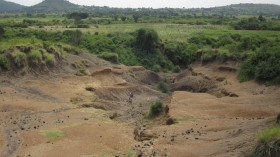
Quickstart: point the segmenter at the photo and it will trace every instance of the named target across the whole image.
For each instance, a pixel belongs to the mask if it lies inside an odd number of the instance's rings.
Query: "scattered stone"
[[[168,118],[166,121],[166,125],[171,125],[175,123],[174,119],[172,118]]]
[[[87,87],[85,88],[87,91],[94,92],[96,89],[92,87],[91,87]]]
[[[150,140],[154,138],[157,138],[157,136],[150,131],[148,130],[144,127],[136,127],[134,130],[134,139],[138,141],[143,141]]]
[[[221,82],[225,80],[225,78],[223,77],[219,77],[215,80]]]
[[[114,112],[110,114],[109,117],[110,119],[114,119],[119,116],[118,115],[116,112],[115,112]]]

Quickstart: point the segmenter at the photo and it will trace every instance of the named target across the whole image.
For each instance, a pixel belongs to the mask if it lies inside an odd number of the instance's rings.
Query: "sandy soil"
[[[0,112],[0,157],[10,156],[59,157],[65,156],[69,157],[130,156],[158,156],[179,157],[222,156],[245,156],[254,146],[258,132],[273,124],[276,116],[280,111],[280,87],[267,87],[252,81],[244,83],[238,83],[235,72],[219,71],[218,64],[205,65],[193,65],[193,73],[198,73],[211,80],[223,77],[222,81],[214,81],[216,89],[212,89],[207,93],[196,93],[184,91],[176,91],[169,96],[156,91],[149,78],[143,78],[143,76],[151,77],[156,75],[147,72],[139,67],[127,67],[122,65],[108,69],[108,65],[104,66],[100,65],[90,70],[91,74],[87,76],[76,76],[72,74],[61,74],[51,78],[46,77],[42,78],[30,77],[10,79],[6,77],[1,77]],[[177,121],[172,125],[165,125],[165,116],[153,120],[149,120],[145,118],[150,102],[157,99],[162,99],[169,108],[169,116]],[[134,140],[134,130],[136,126],[145,128],[153,137],[143,141]],[[43,134],[54,130],[64,133],[59,137]],[[229,93],[234,93],[235,97],[225,96],[217,96],[217,92],[221,92],[225,90]],[[134,92],[133,103],[128,103],[128,94],[130,90]],[[179,78],[183,80],[191,74],[188,72]],[[157,81],[156,77],[152,78]]]

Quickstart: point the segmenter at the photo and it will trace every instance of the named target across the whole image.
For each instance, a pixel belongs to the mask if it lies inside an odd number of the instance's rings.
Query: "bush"
[[[46,52],[43,54],[43,57],[47,64],[54,64],[55,60],[55,59],[54,55]]]
[[[90,26],[85,24],[79,24],[78,23],[77,28],[90,28]]]
[[[152,67],[152,71],[156,72],[160,72],[161,70],[161,66],[157,64]]]
[[[260,139],[264,141],[268,141],[272,139],[280,139],[280,127],[279,125],[277,126],[272,127],[267,130],[264,131],[259,134]]]
[[[183,67],[185,67],[192,63],[191,62],[195,60],[195,55],[194,55],[197,50],[195,45],[193,44],[189,44],[177,42],[172,41],[170,42],[166,42],[165,44],[165,48],[164,55],[175,65],[179,65]]]
[[[177,73],[179,73],[181,71],[180,66],[176,65],[173,69],[172,72]]]
[[[208,50],[203,50],[203,52],[201,53],[203,53],[201,58],[203,62],[209,62],[215,60],[217,56],[218,52],[218,51],[214,49],[210,49]]]
[[[111,62],[114,63],[118,64],[119,63],[118,54],[109,52],[103,52],[103,53],[99,55],[99,57]]]
[[[254,151],[253,152],[252,157],[273,157],[280,156],[280,126],[278,125],[279,126],[275,126],[265,131],[260,133],[259,138],[260,136],[260,140],[257,145]]]
[[[18,52],[13,53],[12,57],[13,55],[14,64],[19,68],[23,66],[24,66],[24,65],[26,61],[26,54],[22,52],[16,51]]]
[[[7,58],[5,58],[7,57],[1,54],[0,55],[0,71],[1,69],[8,70],[9,66],[9,62]]]
[[[68,41],[69,42],[75,45],[79,46],[82,40],[82,35],[83,35],[81,31],[79,30],[74,31],[70,30],[67,30],[63,32],[63,35],[69,39],[67,39]]]
[[[153,118],[161,114],[163,110],[163,105],[161,101],[158,100],[156,101],[152,103],[151,103],[148,115],[148,118]]]
[[[38,50],[35,50],[31,51],[31,52],[29,56],[31,61],[31,62],[35,64],[39,64],[42,60],[42,56],[41,52],[37,51]]]
[[[135,32],[137,32],[136,39],[136,43],[139,48],[143,50],[150,51],[154,51],[156,47],[156,46],[159,42],[159,38],[158,34],[155,30],[151,29],[140,29]]]
[[[163,80],[159,82],[158,86],[157,86],[159,90],[160,90],[164,93],[168,93],[169,92],[169,88],[167,83],[165,82],[167,81],[163,81]]]
[[[5,31],[3,27],[1,25],[0,27],[0,40],[4,35]]]
[[[254,79],[254,78],[260,81],[268,83],[271,82],[275,83],[279,83],[280,77],[280,61],[279,63],[280,57],[280,52],[276,52],[278,51],[276,49],[275,52],[258,52],[252,55],[244,62],[241,65],[239,73],[239,77],[240,81],[246,81],[250,79]]]

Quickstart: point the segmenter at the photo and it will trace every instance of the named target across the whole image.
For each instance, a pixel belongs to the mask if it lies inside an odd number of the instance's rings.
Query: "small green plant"
[[[163,112],[163,105],[161,101],[157,100],[157,101],[151,103],[148,115],[148,118],[153,118],[159,115]]]
[[[31,60],[31,62],[35,64],[39,64],[42,60],[42,56],[41,52],[37,50],[33,50],[33,52],[32,50],[29,56]]]
[[[86,67],[82,65],[79,67],[79,72],[83,75],[87,75],[88,73],[88,71]]]
[[[114,63],[118,64],[119,63],[119,59],[117,58],[119,58],[118,54],[109,52],[103,52],[103,53],[99,55],[99,57],[111,62]]]
[[[55,59],[54,55],[46,52],[43,54],[45,60],[47,64],[54,64],[55,60]]]
[[[15,51],[12,55],[14,60],[14,64],[19,68],[23,66],[24,66],[25,62],[26,62],[26,58],[27,58],[25,53],[18,51],[16,53]]]
[[[9,68],[9,62],[7,58],[2,54],[0,54],[0,69],[8,70]]]
[[[276,126],[273,127],[268,129],[268,130],[261,132],[259,136],[261,140],[268,141],[272,139],[280,139],[280,125]]]
[[[169,92],[169,88],[167,83],[165,83],[167,82],[163,80],[161,81],[160,81],[157,87],[157,88],[163,92],[164,93],[168,93]]]
[[[254,151],[253,152],[252,157],[273,157],[280,156],[280,126],[278,125],[279,126],[275,126],[264,131],[259,134],[260,141],[258,143]]]
[[[47,130],[40,132],[40,134],[46,137],[54,140],[64,136],[64,132],[60,130],[54,129],[50,130]]]

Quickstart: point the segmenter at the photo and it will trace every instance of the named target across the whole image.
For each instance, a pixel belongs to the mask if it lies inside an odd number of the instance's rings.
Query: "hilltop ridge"
[[[0,0],[0,12],[15,12],[22,11],[25,7],[25,6],[15,3],[6,1],[4,0]]]
[[[28,7],[23,6],[18,4],[1,0],[0,3],[0,12],[15,12],[20,13],[24,12],[35,13],[67,13],[71,12],[80,11],[92,13],[104,13],[108,14],[125,13],[132,13],[132,14],[144,12],[151,11],[151,8],[119,8],[95,6],[85,6],[72,3],[66,0],[45,0],[35,5]],[[215,14],[222,15],[269,15],[276,16],[280,15],[280,6],[273,4],[263,4],[243,3],[238,4],[234,4],[225,6],[206,8],[191,8],[187,9],[177,8],[164,8],[152,9],[153,12],[159,13],[163,13],[167,11],[169,12],[178,13],[181,15],[197,13],[201,13],[211,15]]]

